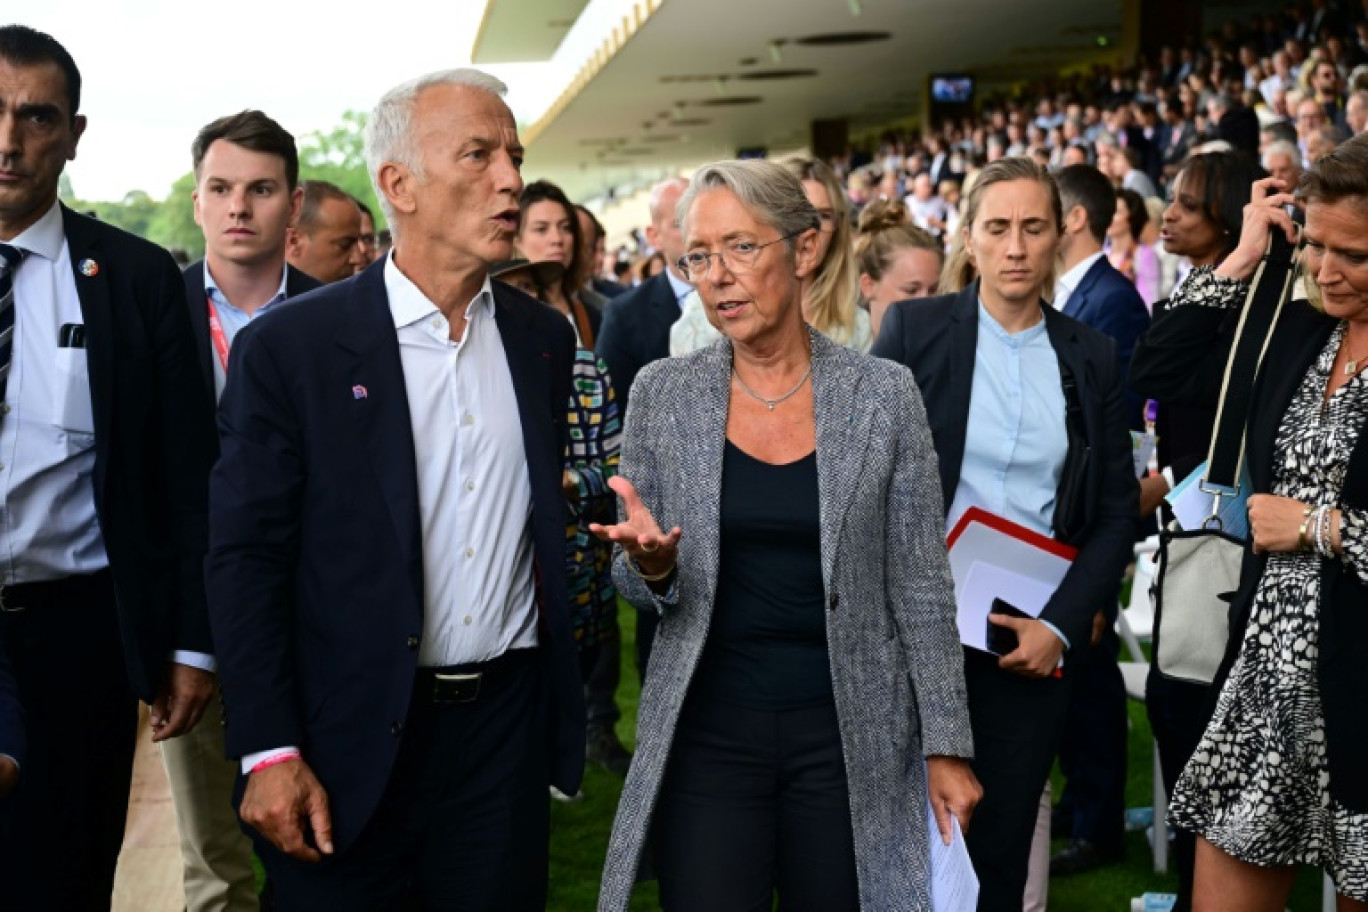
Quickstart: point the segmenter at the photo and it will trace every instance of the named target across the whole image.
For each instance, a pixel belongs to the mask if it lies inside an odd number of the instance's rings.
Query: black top
[[[779,711],[815,705],[833,699],[827,647],[820,547],[820,512],[816,452],[794,462],[777,466],[757,460],[727,441],[724,455],[720,503],[719,574],[711,628],[693,690],[697,696],[756,710]]]

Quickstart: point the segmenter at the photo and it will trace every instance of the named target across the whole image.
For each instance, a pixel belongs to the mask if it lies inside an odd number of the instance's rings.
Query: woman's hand
[[[1255,554],[1293,552],[1301,550],[1300,530],[1305,518],[1306,505],[1293,499],[1264,494],[1249,495],[1247,506],[1253,543],[1253,549]]]
[[[1292,219],[1284,207],[1294,203],[1294,197],[1289,188],[1280,179],[1269,177],[1253,183],[1250,203],[1244,207],[1242,228],[1238,246],[1218,267],[1216,275],[1246,281],[1252,277],[1266,251],[1271,230],[1282,230],[1289,242],[1295,242],[1296,230]]]
[[[601,540],[619,544],[645,575],[652,576],[668,572],[676,563],[681,530],[676,526],[665,534],[642,503],[633,485],[625,478],[619,475],[609,480],[608,485],[622,500],[626,515],[625,522],[609,525],[590,523],[589,530]]]
[[[947,845],[951,843],[953,834],[952,817],[958,819],[961,831],[967,833],[973,811],[983,796],[983,790],[973,773],[968,761],[961,758],[942,756],[927,757],[928,787],[928,798],[934,814],[942,841]]]

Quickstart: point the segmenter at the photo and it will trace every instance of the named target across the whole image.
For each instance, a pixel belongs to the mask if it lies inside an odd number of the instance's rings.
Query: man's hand
[[[1099,611],[1094,615],[1090,638],[1090,645],[1095,648],[1099,643],[1106,628],[1107,620],[1104,612]]]
[[[953,837],[952,816],[958,820],[961,830],[967,834],[971,815],[984,794],[983,790],[973,773],[968,761],[961,758],[938,756],[927,757],[928,787],[928,796],[943,843],[949,845]]]
[[[1017,618],[1005,615],[989,614],[989,621],[1000,626],[1011,628],[1018,636],[1018,649],[999,659],[999,668],[1028,677],[1043,678],[1054,674],[1064,650],[1064,643],[1051,629],[1038,620]]]
[[[1140,513],[1142,518],[1148,518],[1157,510],[1170,489],[1166,477],[1158,472],[1140,479]]]
[[[8,756],[0,755],[0,798],[7,796],[14,790],[19,781],[20,771],[15,761]]]
[[[155,743],[187,733],[198,723],[213,692],[214,680],[212,673],[194,667],[172,662],[163,688],[150,708],[149,717]]]
[[[314,862],[333,853],[330,812],[326,793],[308,765],[301,758],[271,765],[250,774],[239,811],[242,821],[253,827],[281,851],[299,860]]]

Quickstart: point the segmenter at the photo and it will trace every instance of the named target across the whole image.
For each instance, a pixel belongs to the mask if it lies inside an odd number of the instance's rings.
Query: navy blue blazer
[[[227,752],[232,758],[288,744],[298,745],[330,796],[336,846],[341,853],[359,835],[383,794],[397,754],[414,684],[423,622],[423,562],[415,453],[397,337],[383,281],[384,259],[358,275],[302,296],[242,330],[235,339],[219,415],[222,454],[210,480],[210,549],[206,565],[210,612],[224,696]],[[577,791],[583,768],[585,718],[564,566],[565,512],[561,481],[575,342],[572,329],[560,314],[520,292],[494,282],[495,311],[517,398],[533,500],[531,528],[538,579],[538,628],[550,697],[547,732],[552,784],[569,794]]]
[[[630,389],[636,375],[647,363],[669,356],[669,330],[681,315],[681,308],[666,273],[663,272],[610,301],[606,308],[596,341],[596,353],[606,364],[620,412],[625,416],[629,402]]]
[[[22,709],[20,701],[17,683],[14,677],[6,645],[4,625],[0,625],[0,753],[13,757],[22,768],[25,761],[27,742]]]
[[[1114,341],[1125,397],[1125,418],[1129,427],[1139,430],[1143,421],[1143,401],[1131,390],[1128,382],[1130,365],[1137,340],[1150,326],[1150,314],[1136,287],[1103,256],[1092,265],[1066,300],[1063,313],[1108,336]]]
[[[216,393],[214,378],[213,359],[217,357],[210,335],[205,289],[205,265],[203,258],[187,266],[183,271],[190,322],[203,375],[212,400]],[[319,281],[294,267],[289,267],[286,276],[286,298],[293,298],[323,286]]]
[[[1091,451],[1085,478],[1085,521],[1073,544],[1081,548],[1066,576],[1040,615],[1059,629],[1075,647],[1089,643],[1093,615],[1099,610],[1113,609],[1121,576],[1130,558],[1138,516],[1139,489],[1133,468],[1132,447],[1122,408],[1122,391],[1114,345],[1109,338],[1043,304],[1048,337],[1058,359],[1075,376],[1082,412],[1084,437]],[[978,331],[978,282],[957,294],[895,303],[887,310],[872,352],[910,367],[922,394],[938,458],[945,509],[948,513],[958,486],[965,449]]]

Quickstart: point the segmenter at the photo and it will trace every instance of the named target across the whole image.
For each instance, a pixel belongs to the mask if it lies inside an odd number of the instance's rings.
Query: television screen
[[[940,75],[931,77],[931,98],[934,103],[943,104],[967,104],[972,101],[974,89],[974,81],[972,77],[960,75]]]

